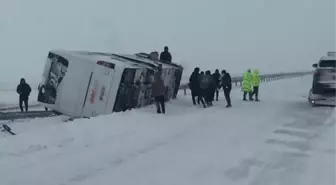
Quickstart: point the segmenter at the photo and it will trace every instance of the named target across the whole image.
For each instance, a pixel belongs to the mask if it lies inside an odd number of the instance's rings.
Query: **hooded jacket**
[[[232,87],[232,82],[231,77],[229,73],[225,73],[222,77],[221,82],[222,87],[231,89]]]
[[[245,92],[252,92],[252,76],[250,72],[245,72],[243,76],[242,89]]]
[[[252,85],[255,87],[259,86],[260,82],[259,71],[256,69],[255,69],[252,74]]]
[[[16,88],[18,95],[19,93],[20,97],[28,98],[31,92],[31,88],[26,82],[24,78],[21,78],[20,83],[17,87],[17,90]]]
[[[189,79],[189,86],[191,90],[195,91],[199,90],[200,86],[200,81],[201,75],[197,72],[199,71],[194,71],[191,75]]]

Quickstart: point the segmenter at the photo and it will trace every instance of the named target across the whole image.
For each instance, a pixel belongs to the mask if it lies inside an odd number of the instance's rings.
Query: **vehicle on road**
[[[154,73],[160,69],[161,76],[165,83],[165,99],[167,101],[176,97],[178,90],[183,70],[183,67],[172,62],[168,63],[150,58],[150,55],[145,53],[129,54],[119,54],[83,51],[51,50],[48,54],[40,85],[40,89],[37,99],[40,104],[47,108],[52,110],[74,118],[83,117],[91,117],[143,107],[153,103],[151,92]]]
[[[313,79],[312,87],[309,93],[308,100],[313,106],[318,105],[328,105],[335,106],[336,104],[335,97],[336,99],[335,93],[336,95],[336,52],[334,51],[329,51],[331,52],[327,52],[327,56],[322,56],[318,63],[312,65],[315,69]]]

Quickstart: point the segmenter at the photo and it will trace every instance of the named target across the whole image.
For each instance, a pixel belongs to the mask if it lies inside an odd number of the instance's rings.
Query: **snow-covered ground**
[[[0,184],[9,185],[107,185],[113,184],[122,185],[221,185],[225,184],[232,185],[335,185],[335,115],[334,108],[326,107],[311,107],[307,101],[308,90],[311,84],[311,76],[306,77],[276,81],[262,85],[260,91],[261,102],[241,102],[241,93],[238,88],[232,91],[233,107],[226,110],[222,91],[220,101],[210,108],[205,109],[191,106],[190,96],[179,95],[177,100],[167,103],[167,115],[156,115],[153,107],[64,123],[64,117],[56,117],[12,123],[11,127],[18,135],[14,136],[4,135],[0,138]]]

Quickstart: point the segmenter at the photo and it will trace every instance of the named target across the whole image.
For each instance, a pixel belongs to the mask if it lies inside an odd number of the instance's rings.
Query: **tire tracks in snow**
[[[306,163],[314,152],[316,152],[316,148],[315,144],[319,137],[323,135],[325,131],[333,125],[335,121],[330,121],[330,118],[334,117],[334,109],[325,107],[321,109],[312,108],[307,102],[295,102],[289,104],[285,109],[288,114],[288,118],[277,120],[270,124],[280,123],[280,126],[269,133],[268,138],[266,135],[264,142],[253,156],[245,158],[238,164],[228,169],[225,174],[228,179],[230,179],[233,184],[241,184],[242,183],[252,185],[297,185],[298,176],[305,170]],[[325,149],[324,153],[331,152],[326,150]],[[287,120],[287,122],[281,122]]]
[[[316,152],[316,148],[315,144],[320,136],[329,128],[334,124],[334,121],[330,121],[330,117],[334,117],[334,109],[326,108],[316,109],[309,107],[309,109],[299,109],[291,113],[293,121],[284,124],[279,128],[273,131],[270,138],[265,141],[266,145],[270,145],[269,151],[267,151],[264,160],[264,164],[256,176],[249,184],[252,185],[277,185],[281,184],[292,185],[298,185],[298,180],[300,179],[300,175],[304,173],[307,163],[312,155]]]

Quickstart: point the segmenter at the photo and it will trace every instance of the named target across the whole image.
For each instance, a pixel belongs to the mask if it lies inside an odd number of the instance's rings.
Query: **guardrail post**
[[[184,94],[186,97],[186,87],[184,87]]]

